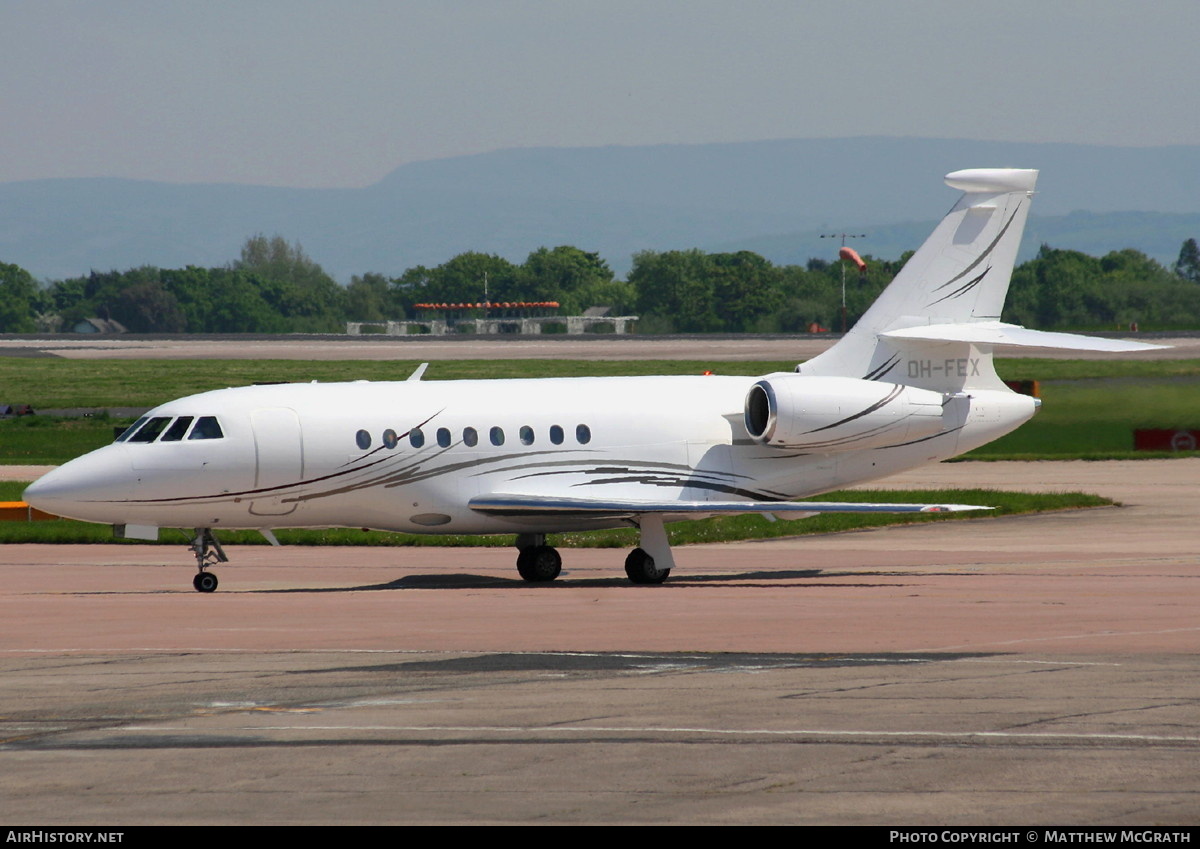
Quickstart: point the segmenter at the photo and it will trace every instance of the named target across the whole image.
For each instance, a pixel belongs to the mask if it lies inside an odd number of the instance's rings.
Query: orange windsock
[[[861,258],[855,250],[849,247],[844,246],[839,249],[839,258],[854,263],[860,272],[865,272],[868,266]]]

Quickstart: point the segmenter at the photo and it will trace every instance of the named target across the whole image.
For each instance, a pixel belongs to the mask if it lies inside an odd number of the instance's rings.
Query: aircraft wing
[[[915,504],[847,502],[703,501],[656,501],[571,497],[564,496],[494,493],[470,499],[469,506],[475,511],[494,515],[517,516],[590,516],[629,517],[646,514],[746,514],[751,513],[792,514],[796,518],[826,512],[863,513],[930,513],[989,510],[994,508],[981,506],[953,504]]]

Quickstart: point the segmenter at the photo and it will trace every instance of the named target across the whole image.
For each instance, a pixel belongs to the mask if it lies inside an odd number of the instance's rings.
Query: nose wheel
[[[197,562],[198,572],[193,579],[193,586],[196,591],[204,593],[212,593],[217,589],[219,582],[216,575],[206,570],[218,563],[228,562],[228,558],[225,554],[222,547],[210,528],[195,529],[196,534],[189,547]]]

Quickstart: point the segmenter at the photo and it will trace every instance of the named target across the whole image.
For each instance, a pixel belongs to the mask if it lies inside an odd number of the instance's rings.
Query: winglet
[[[420,364],[406,380],[409,381],[420,381],[422,377],[429,365],[428,361]]]

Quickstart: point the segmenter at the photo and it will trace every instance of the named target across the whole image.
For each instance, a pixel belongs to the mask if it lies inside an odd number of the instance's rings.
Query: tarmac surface
[[[903,487],[961,486],[1098,492],[1121,501],[1120,507],[678,549],[676,574],[662,587],[633,587],[622,577],[622,550],[564,550],[565,574],[551,585],[529,586],[516,578],[512,549],[232,547],[215,595],[192,592],[190,555],[181,547],[8,545],[0,548],[0,818],[34,824],[241,823],[710,823],[1193,825],[1200,821],[1200,628],[1196,538],[1200,460],[943,464],[885,481]]]

